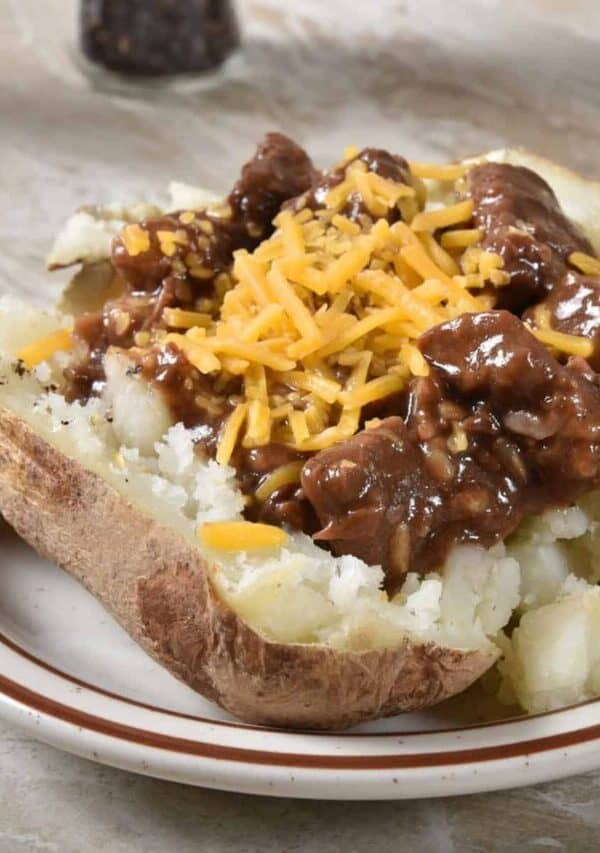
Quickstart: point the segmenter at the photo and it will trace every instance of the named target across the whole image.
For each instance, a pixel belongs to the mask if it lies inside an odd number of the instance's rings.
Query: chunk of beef
[[[306,152],[289,138],[280,133],[268,133],[258,148],[253,158],[243,166],[240,178],[236,183],[228,199],[232,212],[233,219],[241,223],[249,235],[256,239],[263,239],[271,229],[271,223],[285,201],[299,195],[309,188],[318,174]]]
[[[466,315],[428,331],[420,340],[421,351],[434,372],[445,384],[451,396],[485,406],[498,421],[504,433],[518,443],[522,460],[528,473],[528,498],[541,502],[539,512],[548,504],[568,502],[596,483],[600,474],[600,394],[597,387],[580,373],[558,363],[516,318],[502,310]]]
[[[593,249],[577,225],[564,215],[553,191],[539,175],[524,167],[495,163],[483,163],[471,169],[468,174],[468,191],[475,204],[473,219],[475,225],[484,231],[483,247],[499,254],[504,259],[504,267],[510,276],[510,282],[498,291],[498,306],[520,313],[528,306],[543,298],[565,271],[567,258],[574,250],[593,254]]]
[[[569,334],[589,338],[593,348],[589,361],[593,368],[600,371],[600,277],[585,276],[573,271],[568,271],[540,304],[526,312],[524,318],[535,325],[540,321],[540,312],[546,314],[547,321],[552,329]]]
[[[229,269],[234,251],[241,248],[252,249],[272,231],[272,220],[286,200],[304,192],[311,184],[316,173],[306,152],[290,139],[279,133],[269,133],[258,147],[254,157],[243,166],[241,175],[230,194],[225,208],[219,211],[198,211],[190,222],[186,214],[175,213],[142,221],[138,226],[147,236],[147,247],[134,245],[131,252],[124,234],[114,240],[112,257],[113,265],[133,291],[154,291],[167,278],[172,276],[187,282],[187,290],[182,287],[182,304],[206,292],[217,275]]]
[[[103,365],[104,354],[110,346],[128,349],[134,345],[136,333],[160,325],[163,309],[178,303],[178,289],[180,284],[174,277],[166,280],[163,286],[155,294],[139,293],[125,294],[116,299],[108,301],[100,311],[83,313],[75,318],[73,333],[74,349],[69,363],[64,372],[66,383],[65,393],[69,399],[84,399],[101,391],[105,377]]]
[[[302,485],[323,526],[316,538],[329,542],[336,553],[349,553],[383,565],[389,590],[396,590],[408,570],[423,571],[439,568],[452,544],[476,541],[488,547],[508,536],[525,516],[568,503],[600,482],[600,389],[579,372],[560,365],[514,316],[502,310],[464,316],[424,333],[419,345],[432,371],[429,376],[412,383],[407,416],[386,418],[380,425],[316,455],[303,468]]]
[[[168,306],[194,307],[199,298],[212,295],[217,278],[230,270],[234,251],[243,248],[251,250],[269,233],[272,220],[284,201],[306,190],[316,175],[308,155],[294,142],[281,134],[271,132],[260,144],[254,157],[246,164],[223,209],[209,211],[174,213],[147,219],[127,229],[113,241],[112,265],[128,288],[126,295],[105,305],[102,311],[79,318],[74,327],[74,352],[65,374],[67,385],[66,392],[70,398],[82,399],[99,390],[104,380],[103,354],[110,345],[128,348],[133,344],[135,332],[162,325],[162,310]],[[194,415],[193,411],[187,413],[189,421]]]
[[[350,553],[372,564],[382,564],[391,582],[404,575],[414,560],[414,550],[419,538],[426,539],[441,496],[436,483],[428,471],[419,445],[410,434],[403,419],[399,417],[389,417],[382,421],[380,426],[362,431],[350,439],[316,454],[303,468],[302,485],[324,528],[315,534],[315,539],[329,543],[336,554]]]
[[[177,213],[142,220],[136,227],[141,229],[147,237],[147,247],[140,251],[130,249],[124,234],[117,236],[113,242],[112,265],[125,281],[132,292],[154,293],[167,281],[173,279],[179,283],[179,305],[191,306],[197,297],[210,294],[216,276],[230,269],[234,250],[242,248],[253,249],[257,240],[249,234],[244,223],[230,217],[205,211],[198,211],[191,222],[183,222]]]

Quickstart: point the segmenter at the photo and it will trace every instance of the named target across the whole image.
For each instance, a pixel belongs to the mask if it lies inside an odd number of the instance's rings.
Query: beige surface
[[[371,0],[362,4],[339,0],[247,0],[241,4],[246,35],[246,52],[221,81],[199,91],[197,86],[114,93],[93,89],[77,67],[73,45],[75,0],[0,0],[0,288],[45,301],[57,292],[61,277],[46,278],[41,264],[56,228],[82,202],[153,197],[171,177],[222,189],[265,129],[282,128],[306,144],[320,164],[336,158],[346,143],[385,145],[410,157],[444,159],[504,144],[522,144],[591,174],[600,175],[600,89],[598,85],[599,4],[593,0],[453,0]],[[196,790],[137,777],[68,757],[0,726],[0,851],[189,851],[379,851],[596,850],[600,833],[600,773],[520,791],[441,801],[392,804],[323,804],[268,800]]]

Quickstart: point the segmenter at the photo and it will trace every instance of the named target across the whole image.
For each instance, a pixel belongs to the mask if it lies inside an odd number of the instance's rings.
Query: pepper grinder
[[[206,72],[219,67],[239,44],[239,32],[235,12],[230,0],[125,0],[80,0],[80,39],[83,52],[89,60],[110,70],[123,74],[153,76],[178,74],[188,72]]]

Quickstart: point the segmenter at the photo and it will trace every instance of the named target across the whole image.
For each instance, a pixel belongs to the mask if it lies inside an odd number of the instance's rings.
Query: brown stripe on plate
[[[311,755],[248,749],[207,743],[144,730],[77,710],[43,696],[0,675],[0,690],[15,701],[38,712],[70,724],[131,743],[197,757],[250,764],[304,768],[342,770],[379,770],[453,766],[519,757],[578,745],[600,739],[600,725],[512,744],[410,755],[402,754],[379,756],[339,756],[323,754]]]
[[[294,735],[307,735],[325,737],[362,738],[413,737],[461,732],[507,725],[526,720],[537,719],[555,715],[566,711],[600,702],[600,699],[590,699],[552,711],[543,712],[533,715],[522,715],[489,722],[473,723],[461,726],[415,731],[408,730],[376,732],[343,732],[302,729],[298,730],[257,725],[234,721],[229,721],[189,714],[157,706],[127,697],[81,679],[57,668],[23,648],[0,631],[0,642],[21,656],[43,669],[62,678],[71,683],[99,694],[122,702],[129,705],[173,717],[220,727]]]

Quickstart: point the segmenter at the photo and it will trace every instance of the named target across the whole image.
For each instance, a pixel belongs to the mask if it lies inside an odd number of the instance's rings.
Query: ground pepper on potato
[[[376,149],[350,150],[330,172],[318,173],[304,151],[281,134],[268,134],[221,208],[180,212],[128,225],[115,241],[112,262],[127,291],[96,314],[77,318],[73,359],[65,372],[72,399],[102,392],[104,355],[110,346],[125,350],[135,369],[161,391],[175,420],[197,427],[201,451],[235,467],[251,519],[303,529],[338,554],[351,554],[384,567],[389,591],[399,588],[408,570],[423,572],[440,567],[453,543],[476,542],[489,546],[505,538],[525,516],[566,504],[600,484],[600,392],[596,379],[600,322],[600,265],[588,240],[565,215],[549,185],[528,168],[492,163],[434,168]],[[445,204],[429,205],[429,195],[442,182]]]

